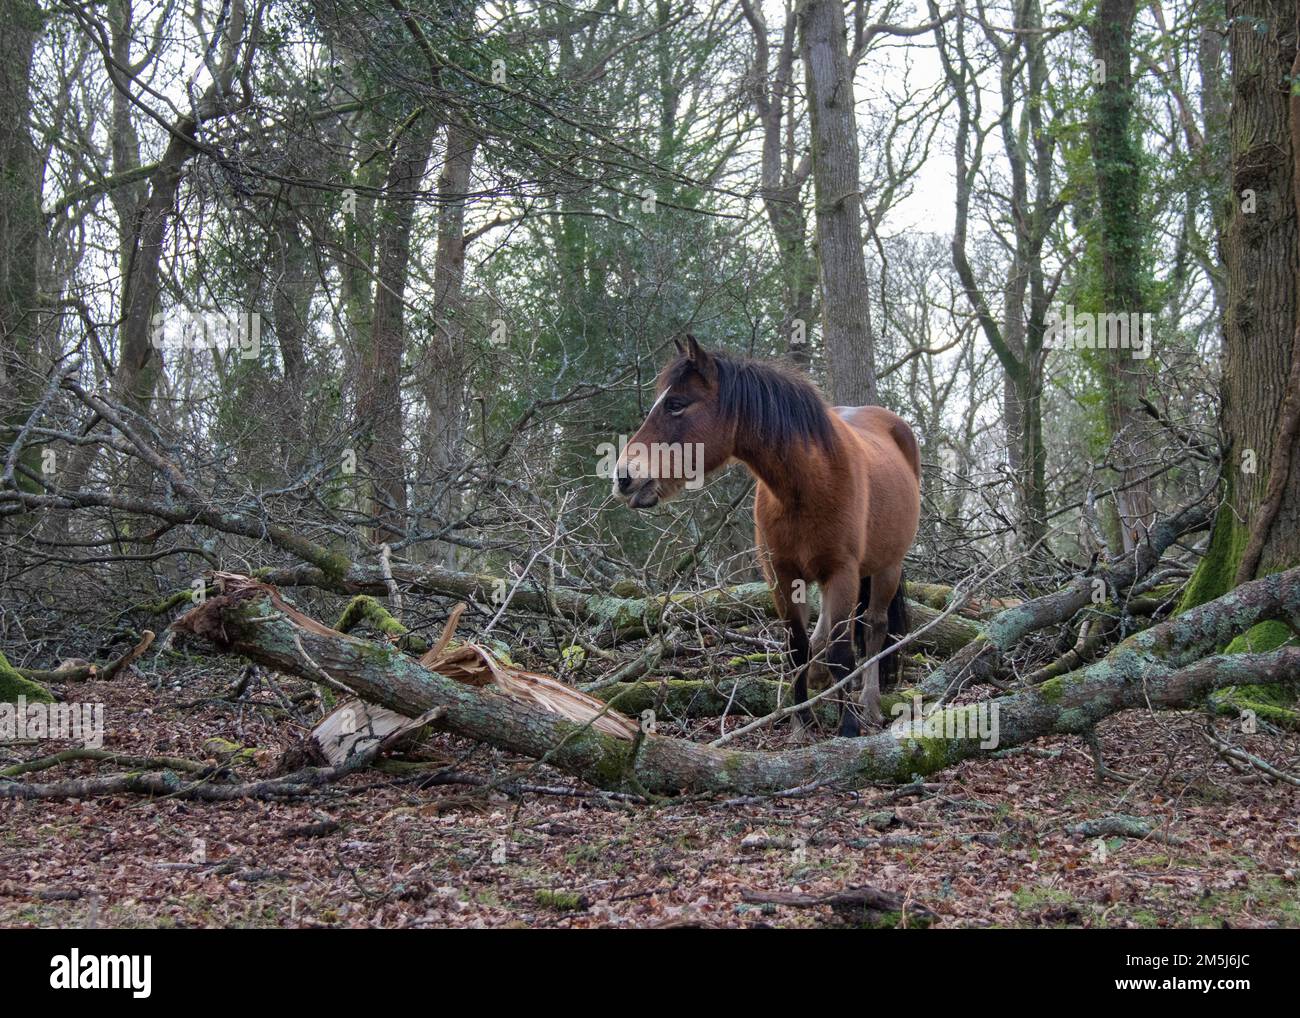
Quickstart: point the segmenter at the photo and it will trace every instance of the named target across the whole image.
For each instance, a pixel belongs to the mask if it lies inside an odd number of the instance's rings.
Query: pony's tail
[[[896,645],[909,631],[910,625],[906,604],[905,591],[906,585],[905,578],[900,577],[898,587],[887,609],[887,634],[882,649],[887,650]],[[884,688],[894,685],[900,670],[900,654],[889,654],[879,662],[880,686]],[[865,614],[870,601],[871,581],[868,576],[860,580],[859,602],[857,610],[859,619]],[[864,657],[866,653],[865,626],[859,625],[855,627],[855,640],[859,654]]]

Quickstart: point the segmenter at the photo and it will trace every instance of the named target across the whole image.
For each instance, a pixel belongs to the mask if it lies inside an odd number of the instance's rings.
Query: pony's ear
[[[687,351],[681,340],[674,336],[673,341],[679,355],[684,355]]]
[[[712,358],[699,344],[693,335],[686,334],[687,345],[684,352],[688,360],[699,374],[712,385],[716,378],[716,369]]]

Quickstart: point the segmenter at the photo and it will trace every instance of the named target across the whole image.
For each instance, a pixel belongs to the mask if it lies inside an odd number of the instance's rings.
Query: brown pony
[[[615,493],[635,509],[649,508],[680,493],[692,479],[691,464],[701,475],[740,459],[756,477],[755,539],[777,611],[788,625],[789,661],[795,673],[794,703],[807,701],[807,670],[814,645],[827,638],[827,666],[835,682],[855,668],[854,637],[865,657],[874,656],[906,631],[901,565],[917,531],[920,507],[918,443],[910,427],[895,414],[878,406],[830,408],[816,387],[802,375],[779,365],[705,352],[691,336],[657,378],[657,398],[643,424],[620,455],[614,480]],[[852,706],[841,710],[839,735],[861,735],[862,725],[880,726],[879,663],[866,670],[860,695],[861,720]],[[815,581],[822,591],[822,612],[810,645],[807,588]],[[811,723],[811,711],[796,714],[797,732]],[[883,659],[888,669],[898,658],[891,654]]]

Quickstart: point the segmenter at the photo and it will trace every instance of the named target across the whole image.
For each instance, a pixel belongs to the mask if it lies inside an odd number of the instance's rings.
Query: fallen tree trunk
[[[1212,516],[1209,506],[1198,504],[1186,508],[1155,526],[1134,552],[1117,560],[1109,571],[1079,577],[1063,589],[1004,610],[988,622],[978,636],[960,649],[921,684],[926,696],[949,699],[965,685],[1006,675],[1006,653],[1029,633],[1067,622],[1096,599],[1098,585],[1106,598],[1126,590],[1154,568],[1165,551],[1183,534],[1208,527]]]
[[[100,665],[87,661],[64,662],[59,668],[47,670],[35,669],[14,669],[24,678],[35,683],[51,683],[75,681],[86,681],[95,678],[105,681],[110,681],[141,657],[153,643],[156,634],[150,630],[144,630],[138,643],[122,655],[104,665]]]
[[[650,680],[606,686],[595,693],[600,699],[612,702],[617,699],[618,708],[623,714],[638,715],[644,710],[653,709],[668,717],[680,718],[717,717],[724,715],[762,717],[791,702],[791,688],[788,682],[757,676],[750,676],[714,682],[691,679]],[[839,724],[839,702],[828,699],[818,702],[812,709],[820,721],[829,726]],[[882,708],[887,715],[893,705],[908,700],[907,693],[883,693]]]
[[[909,598],[938,611],[945,609],[958,594],[958,589],[950,585],[908,580],[906,592]],[[960,615],[973,619],[987,618],[1005,609],[1014,607],[1024,601],[1020,598],[988,598],[976,597],[973,593],[962,596],[963,603],[959,611]]]
[[[302,565],[258,571],[258,577],[279,587],[307,585],[340,594],[388,596],[393,581],[421,591],[499,606],[505,597],[517,609],[570,619],[626,640],[642,637],[658,629],[667,616],[704,619],[721,624],[739,624],[776,616],[770,592],[763,582],[682,594],[624,597],[583,588],[538,585],[485,574],[457,572],[434,564],[391,563],[391,569],[360,565],[338,549],[315,542],[300,531],[241,510],[223,509],[204,496],[178,465],[153,447],[116,407],[71,385],[72,391],[127,439],[131,450],[166,482],[173,496],[164,502],[113,492],[52,490],[44,494],[0,490],[0,517],[33,511],[114,510],[159,520],[171,526],[198,524],[219,532],[263,541],[301,561]],[[960,619],[948,616],[917,641],[917,647],[946,657],[975,638],[979,629]],[[188,588],[145,607],[156,614],[171,611],[192,597]],[[909,605],[918,626],[942,613],[916,601]],[[810,606],[815,617],[821,603],[818,591],[810,591]],[[354,609],[365,615],[365,604]]]
[[[397,649],[341,634],[276,606],[274,589],[247,579],[176,620],[175,627],[272,667],[311,679],[345,685],[359,697],[413,717],[441,706],[439,725],[460,735],[544,761],[605,789],[655,794],[695,793],[764,794],[828,783],[855,786],[874,781],[909,781],[973,756],[1025,743],[1045,735],[1087,733],[1098,721],[1121,710],[1186,707],[1216,687],[1249,683],[1300,681],[1300,647],[1285,647],[1268,653],[1205,656],[1260,621],[1275,619],[1300,629],[1300,567],[1241,586],[1224,596],[1127,639],[1100,662],[1036,687],[977,704],[942,708],[915,729],[892,728],[874,735],[770,752],[738,751],[655,735],[621,740],[485,688],[466,686],[426,669]],[[956,734],[978,732],[981,712],[998,723],[996,747]]]
[[[524,582],[512,590],[512,580],[491,575],[461,572],[433,565],[414,566],[393,562],[392,573],[396,580],[416,591],[497,605],[508,595],[511,608],[565,617],[625,639],[641,638],[659,627],[665,618],[702,619],[715,624],[736,625],[777,617],[770,591],[765,583],[755,582],[708,590],[636,597],[623,597],[582,588],[560,586],[545,588]],[[257,577],[275,586],[312,586],[344,593],[387,596],[386,580],[378,568],[351,567],[340,581],[311,566],[262,571]],[[942,656],[950,655],[977,637],[979,629],[964,619],[948,616],[915,641],[918,648]],[[935,619],[941,613],[923,604],[909,600],[914,629]],[[820,593],[815,588],[809,592],[809,604],[814,620],[820,611]]]

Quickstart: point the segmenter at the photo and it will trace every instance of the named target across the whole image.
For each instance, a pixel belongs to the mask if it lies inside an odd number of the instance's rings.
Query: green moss
[[[1300,638],[1283,622],[1276,620],[1269,620],[1256,625],[1230,642],[1225,652],[1230,654],[1237,653],[1261,653],[1274,650],[1283,646],[1300,644]]]
[[[561,659],[564,665],[571,669],[578,669],[582,666],[586,659],[586,651],[584,647],[579,644],[572,644],[563,648],[561,652]]]
[[[556,731],[561,736],[557,749],[562,747],[566,755],[592,760],[594,765],[586,778],[598,787],[610,790],[638,791],[635,777],[631,772],[633,742],[605,735],[589,725],[572,722],[556,722]]]
[[[757,663],[780,662],[782,658],[782,654],[769,652],[756,652],[750,654],[734,656],[726,661],[727,667],[739,667],[748,663]]]
[[[344,554],[333,552],[326,552],[322,555],[317,557],[316,562],[330,579],[341,580],[351,568],[352,563]]]
[[[730,780],[732,780],[738,777],[746,761],[746,753],[734,751],[729,753],[725,756],[720,770],[723,775]]]
[[[1229,474],[1227,496],[1215,519],[1208,548],[1189,581],[1178,611],[1183,612],[1213,600],[1233,589],[1236,571],[1249,538],[1248,528],[1239,522],[1231,506],[1232,496]]]
[[[1037,688],[1040,696],[1049,703],[1058,703],[1063,697],[1065,688],[1064,683],[1064,677],[1056,677],[1039,684]]]
[[[915,774],[926,775],[934,773],[944,768],[949,763],[952,745],[948,739],[921,736],[907,738],[904,742],[904,751],[900,761],[901,766],[894,776],[899,782],[909,782]]]
[[[1272,685],[1243,685],[1227,687],[1211,693],[1207,700],[1210,709],[1220,715],[1237,717],[1247,710],[1252,711],[1257,718],[1278,726],[1300,731],[1300,712],[1294,708],[1294,700],[1283,687]]]
[[[847,909],[842,909],[841,914],[860,929],[898,929],[904,924],[903,912],[896,910],[880,912],[863,909],[860,919],[855,920],[849,916]],[[922,913],[911,911],[906,914],[906,925],[910,928],[924,928],[929,926],[933,920]]]
[[[203,742],[203,749],[210,756],[225,763],[236,766],[250,763],[254,761],[257,750],[220,737],[211,737]]]
[[[349,632],[363,621],[367,622],[383,635],[395,640],[408,634],[409,630],[389,613],[375,598],[365,595],[357,595],[347,606],[334,627],[337,631],[345,633]]]
[[[1060,704],[1069,690],[1083,683],[1084,679],[1082,672],[1072,672],[1044,681],[1035,687],[1040,697],[1046,702],[1052,704]]]
[[[193,606],[194,587],[186,587],[158,601],[145,603],[138,606],[134,609],[154,615],[164,614],[181,605]],[[205,593],[210,594],[214,592],[209,584],[205,589]]]
[[[52,703],[55,699],[46,688],[25,678],[12,667],[2,653],[0,653],[0,702],[13,703],[21,696],[28,702]]]
[[[333,628],[342,633],[348,633],[364,622],[405,652],[418,655],[428,650],[431,644],[421,636],[411,632],[376,599],[366,595],[358,595],[349,602]]]
[[[512,659],[510,646],[502,641],[494,639],[486,639],[485,644],[502,664],[507,666],[514,667],[517,663]],[[456,646],[456,641],[452,641],[452,646]]]
[[[917,688],[909,688],[890,693],[882,693],[880,701],[881,709],[887,723],[898,716],[894,712],[895,707],[900,704],[912,704],[915,696],[921,694],[921,690]]]
[[[1233,509],[1233,474],[1229,470],[1225,475],[1226,498],[1215,519],[1208,548],[1187,586],[1178,610],[1182,612],[1218,598],[1234,588],[1236,573],[1249,538],[1249,528],[1239,521]],[[1280,686],[1242,686],[1225,688],[1208,697],[1209,706],[1218,713],[1234,715],[1245,709],[1255,710],[1257,716],[1290,727],[1300,727],[1300,714],[1284,705],[1295,702]],[[1262,653],[1297,641],[1296,635],[1281,621],[1265,621],[1233,639],[1225,649],[1226,653]]]
[[[1219,715],[1238,716],[1246,710],[1253,711],[1256,717],[1282,727],[1300,731],[1300,712],[1295,709],[1295,695],[1282,685],[1252,685],[1229,686],[1211,694],[1208,699],[1209,707]],[[1229,643],[1225,653],[1263,653],[1285,646],[1298,645],[1300,639],[1285,622],[1269,620],[1258,624]]]
[[[538,889],[535,894],[536,901],[541,906],[563,911],[580,911],[587,907],[586,901],[579,892],[544,889]]]
[[[645,632],[653,625],[659,609],[648,599],[631,599],[601,594],[590,597],[586,603],[587,613],[592,617],[607,620],[609,626],[616,632],[630,638]]]

